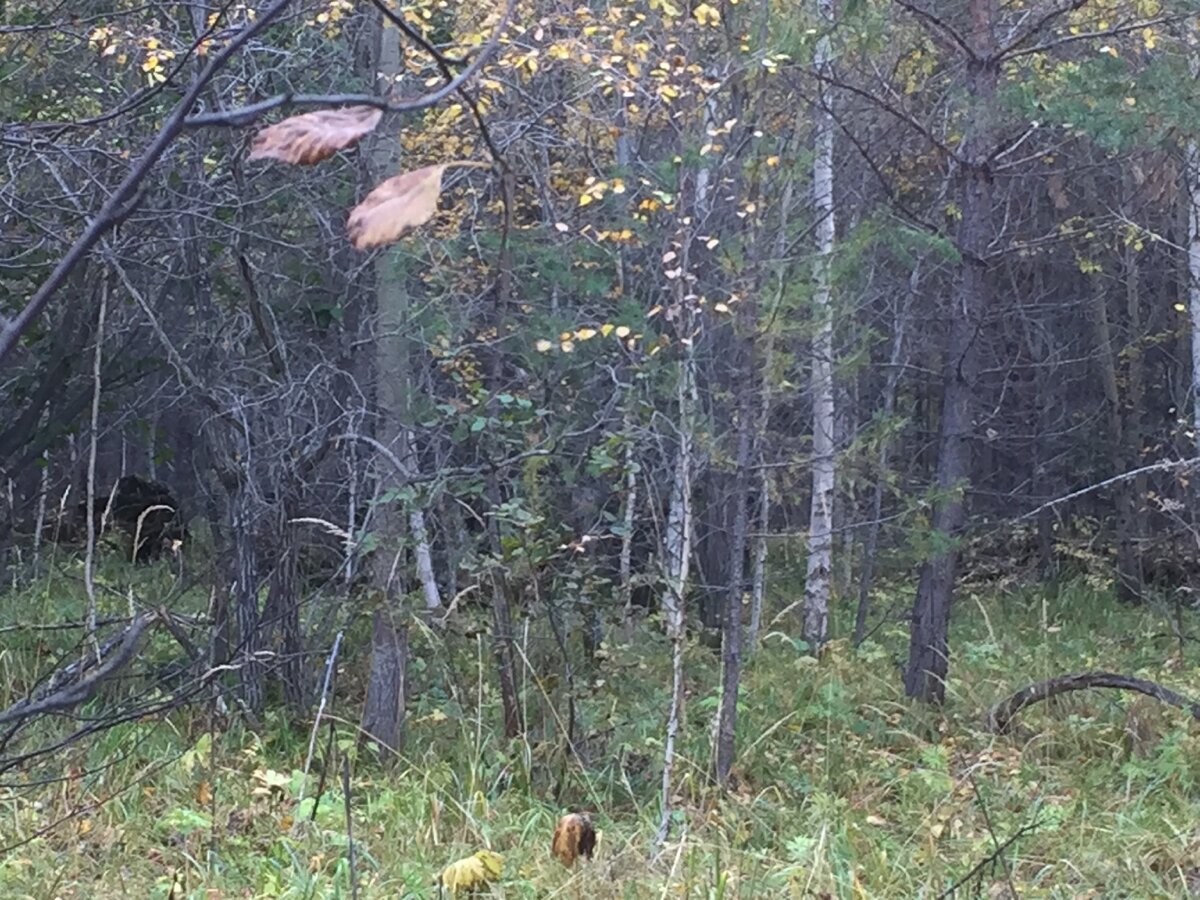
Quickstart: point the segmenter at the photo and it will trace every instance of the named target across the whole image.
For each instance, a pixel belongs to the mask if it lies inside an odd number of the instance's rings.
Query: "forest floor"
[[[654,853],[670,668],[666,645],[649,624],[626,643],[615,634],[596,661],[575,673],[578,761],[553,737],[568,708],[554,641],[536,625],[523,638],[522,651],[544,675],[522,681],[529,732],[544,738],[503,742],[485,634],[415,632],[406,756],[388,770],[355,737],[362,657],[345,654],[330,713],[336,761],[322,779],[328,732],[322,727],[307,778],[311,724],[273,710],[257,732],[192,710],[112,728],[56,759],[74,778],[37,788],[17,783],[46,771],[0,778],[0,896],[7,898],[351,898],[341,758],[348,760],[359,898],[433,897],[442,867],[484,848],[504,856],[503,877],[490,890],[505,897],[936,897],[957,885],[959,897],[1200,897],[1200,730],[1184,713],[1106,690],[1075,694],[1027,709],[1008,736],[989,735],[981,726],[989,705],[1033,680],[1095,668],[1142,676],[1200,698],[1200,645],[1178,643],[1164,609],[1122,607],[1081,580],[1054,587],[963,594],[954,612],[949,700],[941,713],[913,707],[903,699],[898,666],[908,647],[903,624],[881,629],[856,653],[841,639],[817,662],[782,633],[768,633],[744,673],[736,789],[724,796],[707,786],[710,726],[720,681],[716,653],[698,645],[687,652],[687,710],[669,839]],[[0,698],[6,707],[67,635],[0,632]],[[0,597],[0,624],[69,619],[79,591],[58,581]],[[558,816],[568,807],[589,808],[601,836],[595,858],[568,871],[549,855],[550,838]]]

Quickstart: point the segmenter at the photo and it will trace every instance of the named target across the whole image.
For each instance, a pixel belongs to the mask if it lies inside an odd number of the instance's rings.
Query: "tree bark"
[[[487,529],[495,562],[489,576],[492,582],[492,616],[494,651],[497,663],[505,736],[514,739],[524,730],[519,702],[513,646],[513,627],[509,585],[503,568],[504,554],[498,519],[493,515],[488,517]],[[492,323],[497,336],[504,334],[504,325],[512,288],[512,266],[510,242],[512,238],[514,195],[513,173],[506,170],[500,178],[504,210],[502,244]],[[493,416],[498,413],[497,396],[502,389],[503,359],[500,346],[492,349],[488,369],[489,392],[488,411]],[[498,473],[491,469],[485,480],[485,490],[492,510],[498,510],[503,500]]]
[[[871,510],[863,552],[862,570],[860,577],[853,641],[857,648],[865,639],[870,608],[870,594],[872,587],[881,526],[884,487],[890,464],[891,441],[885,437],[880,444],[877,462],[877,475],[873,489]],[[890,420],[895,411],[896,397],[904,355],[910,308],[920,282],[921,262],[919,259],[914,267],[894,322],[892,338],[882,398],[882,419],[884,427],[890,427]]]
[[[403,667],[397,659],[401,633],[395,623],[402,617],[403,575],[401,569],[404,551],[405,525],[401,502],[387,494],[405,486],[404,473],[381,459],[378,468],[377,496],[385,497],[376,510],[374,530],[379,543],[370,564],[372,582],[380,607],[375,614],[371,664],[361,726],[385,749],[399,752],[404,727],[404,707],[401,699]],[[407,454],[407,435],[404,423],[408,409],[409,365],[407,287],[398,249],[382,252],[375,265],[375,374],[376,440],[401,458]],[[378,17],[371,56],[371,73],[390,85],[403,69],[400,33],[383,15]],[[391,175],[399,162],[399,143],[392,134],[377,134],[368,166],[373,181],[378,182]],[[395,762],[396,754],[386,754],[386,761]]]
[[[819,652],[828,639],[833,543],[833,512],[836,475],[834,361],[831,295],[832,258],[836,240],[833,161],[835,125],[830,107],[831,99],[826,76],[819,79],[819,98],[814,112],[815,132],[815,156],[813,165],[814,203],[818,221],[816,230],[818,258],[815,262],[815,287],[813,309],[816,330],[812,347],[810,382],[813,412],[812,489],[803,617],[803,637],[813,652]],[[827,75],[832,65],[832,52],[829,34],[824,34],[818,41],[814,66],[820,75]],[[820,17],[832,27],[834,17],[832,0],[819,0]]]
[[[625,438],[624,463],[625,495],[623,499],[621,544],[619,558],[618,579],[623,628],[627,641],[632,638],[633,613],[632,606],[632,558],[633,536],[636,518],[638,474],[636,469],[632,411],[632,383],[625,398],[624,433]]]
[[[406,680],[408,659],[408,633],[406,625],[396,620],[395,611],[401,605],[393,598],[387,598],[374,613],[370,671],[361,728],[367,738],[376,742],[385,753],[385,762],[394,763],[403,752],[405,735]]]
[[[728,787],[736,750],[737,709],[742,661],[742,608],[743,604],[745,557],[748,540],[748,517],[750,470],[754,454],[756,414],[753,385],[756,374],[753,347],[753,330],[758,326],[753,300],[749,298],[743,306],[742,364],[739,380],[738,427],[735,465],[733,529],[723,623],[721,692],[719,705],[715,773],[716,783],[722,787]]]
[[[956,543],[966,519],[965,492],[971,473],[971,436],[973,429],[973,389],[979,366],[976,336],[987,301],[987,265],[985,260],[991,229],[992,189],[989,159],[992,149],[990,119],[995,109],[999,64],[993,57],[996,0],[970,0],[968,7],[972,56],[968,63],[968,106],[960,162],[960,225],[957,237],[962,257],[942,372],[943,392],[936,475],[936,495],[932,525],[938,545],[922,568],[910,625],[910,650],[905,676],[906,695],[928,702],[943,703],[949,663],[948,629],[950,608],[956,583],[958,554]]]
[[[248,472],[238,472],[235,484],[227,486],[230,515],[230,532],[234,551],[232,596],[236,620],[241,661],[239,669],[241,699],[253,715],[261,712],[264,699],[264,667],[257,654],[261,647],[259,598],[258,594],[258,559],[255,538],[255,522],[253,496],[247,481]]]
[[[1118,384],[1117,361],[1110,322],[1107,295],[1102,286],[1097,285],[1094,292],[1093,313],[1101,381],[1105,398],[1108,463],[1113,473],[1120,473],[1127,468],[1124,428]],[[1117,558],[1117,597],[1124,602],[1136,602],[1141,594],[1140,567],[1133,540],[1134,518],[1134,486],[1128,480],[1122,480],[1114,488],[1117,517],[1116,530]]]
[[[685,646],[685,599],[688,583],[693,531],[693,498],[695,410],[698,404],[696,377],[695,340],[684,342],[677,386],[679,447],[677,453],[664,538],[665,587],[662,596],[662,611],[672,654],[672,688],[664,745],[660,819],[655,841],[660,846],[669,833],[671,797],[676,741],[680,730],[684,704],[683,657]],[[694,316],[684,300],[681,279],[676,279],[675,299],[681,306],[681,333],[690,336],[694,330]],[[680,236],[681,264],[684,271],[688,270],[689,235],[684,231]]]

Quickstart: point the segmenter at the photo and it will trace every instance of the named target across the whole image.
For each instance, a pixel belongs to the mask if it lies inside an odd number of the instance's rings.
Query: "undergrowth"
[[[908,638],[902,624],[880,629],[858,652],[836,640],[818,662],[782,632],[769,633],[746,667],[740,711],[736,789],[722,796],[708,785],[709,737],[719,678],[718,655],[698,642],[687,655],[687,714],[669,841],[654,854],[669,673],[668,650],[653,623],[642,624],[628,642],[615,627],[597,660],[575,673],[575,753],[563,738],[566,682],[537,620],[521,638],[528,737],[506,744],[497,733],[500,719],[486,635],[414,628],[406,756],[387,767],[356,732],[363,658],[346,654],[307,776],[312,721],[293,719],[277,705],[257,730],[203,708],[117,726],[67,752],[60,779],[37,787],[10,772],[0,794],[0,895],[9,898],[340,898],[352,896],[340,760],[348,760],[359,897],[434,897],[436,875],[446,864],[484,848],[503,854],[506,869],[492,894],[510,897],[936,897],[956,884],[963,897],[1184,897],[1200,889],[1200,743],[1184,712],[1167,710],[1149,743],[1132,747],[1125,720],[1131,698],[1103,691],[1068,696],[1024,711],[1011,735],[993,736],[981,728],[987,706],[1032,680],[1102,668],[1150,678],[1200,698],[1200,652],[1176,643],[1161,611],[1124,607],[1081,581],[997,595],[964,595],[954,611],[952,677],[944,710],[916,708],[904,700],[899,673]],[[0,633],[0,691],[6,706],[69,646],[74,635],[16,629]],[[77,580],[64,576],[0,596],[0,624],[69,618],[82,608]],[[568,872],[548,854],[554,822],[567,807],[589,809],[601,834],[596,858]],[[142,588],[167,589],[170,574],[151,570],[120,576],[163,581]],[[112,591],[104,606],[119,614],[125,600]],[[157,643],[144,652],[169,657]],[[200,609],[207,598],[181,598]]]

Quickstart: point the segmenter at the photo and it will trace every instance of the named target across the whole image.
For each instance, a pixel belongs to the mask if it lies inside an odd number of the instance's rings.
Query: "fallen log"
[[[1020,690],[991,708],[987,718],[987,728],[994,733],[1005,733],[1016,715],[1028,706],[1065,693],[1096,688],[1110,688],[1137,692],[1149,696],[1169,705],[1185,710],[1195,719],[1200,720],[1200,704],[1189,699],[1164,686],[1148,680],[1101,671],[1065,675],[1032,684]]]

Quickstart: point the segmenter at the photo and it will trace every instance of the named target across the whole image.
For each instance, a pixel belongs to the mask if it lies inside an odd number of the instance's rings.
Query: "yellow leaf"
[[[463,892],[472,892],[501,877],[503,870],[503,857],[493,852],[484,850],[452,863],[443,870],[441,877],[442,884],[453,895]]]
[[[707,3],[699,3],[693,10],[693,16],[699,24],[706,26],[715,26],[719,25],[721,20],[719,11],[714,7]]]
[[[575,332],[574,336],[577,340],[584,341],[590,340],[592,338],[597,334],[596,330],[591,328],[581,328]]]
[[[585,193],[580,195],[578,201],[578,205],[581,207],[588,205],[593,202],[593,197],[589,194]]]
[[[631,334],[631,329],[627,326],[622,325],[615,328],[615,333],[618,338],[623,340]]]
[[[572,352],[575,348],[574,342],[571,340],[565,340],[560,343],[560,348],[564,353],[568,353]]]
[[[536,342],[535,346],[538,351],[544,353],[550,351],[554,344],[550,341],[545,339],[541,339]]]
[[[615,330],[615,326],[610,323],[605,323],[600,327],[600,332],[603,337],[608,337]]]
[[[1175,303],[1173,309],[1178,312],[1182,312],[1186,311],[1186,306],[1182,303]]]

